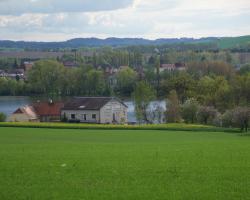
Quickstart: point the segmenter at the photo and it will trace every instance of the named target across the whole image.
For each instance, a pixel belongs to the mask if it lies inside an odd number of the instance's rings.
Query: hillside
[[[225,49],[226,48],[230,48],[237,47],[245,45],[249,45],[250,43],[250,36],[241,36],[239,37],[230,37],[220,38],[217,43],[219,48]]]
[[[240,37],[223,37],[219,38],[215,37],[202,38],[198,39],[190,38],[162,38],[154,40],[145,39],[141,38],[108,38],[104,39],[94,38],[77,38],[66,41],[58,42],[34,42],[20,41],[0,40],[0,49],[12,48],[13,49],[49,49],[70,48],[93,47],[111,46],[116,47],[126,46],[141,45],[162,45],[185,44],[200,44],[204,43],[209,44],[209,43],[213,44],[217,44],[217,48],[233,48],[244,45],[250,44],[250,36],[242,36]]]

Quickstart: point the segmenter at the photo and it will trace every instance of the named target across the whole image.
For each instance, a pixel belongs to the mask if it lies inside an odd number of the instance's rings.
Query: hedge
[[[96,129],[117,130],[161,130],[182,131],[199,131],[220,132],[239,132],[239,130],[237,129],[222,128],[211,126],[192,124],[177,123],[173,124],[168,124],[146,125],[125,125],[95,124],[80,124],[58,123],[48,123],[20,122],[2,122],[4,123],[0,123],[0,127],[13,127],[34,128],[44,128],[65,129]]]

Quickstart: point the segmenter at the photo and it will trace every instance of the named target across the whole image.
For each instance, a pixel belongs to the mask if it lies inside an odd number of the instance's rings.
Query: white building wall
[[[68,120],[74,120],[74,119],[71,118],[71,115],[74,114],[75,116],[75,120],[76,120],[80,120],[80,122],[91,123],[100,123],[100,114],[99,110],[62,110],[61,113],[61,117],[64,117],[64,112],[65,114],[65,115]],[[93,119],[92,116],[94,114],[96,115],[96,119]],[[86,115],[86,120],[84,119],[84,115]]]
[[[18,114],[14,114],[10,115],[8,119],[7,120],[7,121],[12,122],[39,122],[39,119],[31,118],[26,114],[24,113],[16,113]]]
[[[101,123],[113,123],[115,122],[119,124],[123,124],[127,123],[127,107],[123,105],[123,104],[118,101],[114,100],[110,100],[106,105],[101,108],[100,113],[101,119]]]
[[[64,113],[68,120],[73,120],[70,115],[74,114],[75,116],[75,120],[80,120],[80,122],[91,123],[111,124],[114,123],[114,119],[115,117],[115,122],[119,124],[126,124],[128,120],[127,119],[127,107],[123,105],[123,104],[116,100],[111,100],[104,106],[99,110],[62,110],[61,113],[61,117],[64,117]],[[92,116],[94,114],[96,115],[96,119],[93,119]],[[86,120],[84,120],[84,114],[86,114]]]

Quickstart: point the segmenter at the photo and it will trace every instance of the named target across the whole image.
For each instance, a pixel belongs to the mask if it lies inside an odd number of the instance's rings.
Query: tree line
[[[204,121],[201,123],[212,123],[209,119],[215,119],[216,112],[231,116],[237,111],[236,108],[249,108],[250,100],[250,68],[248,64],[244,66],[238,71],[229,63],[223,61],[203,59],[196,61],[186,62],[186,71],[167,71],[160,73],[159,70],[162,56],[154,56],[151,60],[151,65],[145,66],[141,72],[135,67],[124,67],[119,69],[116,73],[112,74],[107,73],[104,68],[98,68],[91,64],[81,63],[79,67],[73,68],[66,68],[59,62],[55,60],[41,60],[36,62],[33,67],[26,75],[26,80],[10,79],[3,77],[0,78],[0,95],[44,95],[52,98],[58,96],[118,96],[124,98],[131,98],[136,102],[144,102],[144,104],[136,104],[137,116],[138,119],[148,123],[152,122],[151,117],[161,119],[160,107],[157,114],[152,112],[150,116],[140,110],[147,110],[148,104],[152,99],[166,99],[166,97],[173,97],[173,90],[178,98],[178,104],[183,106],[191,104],[195,101],[199,106],[199,114],[197,110],[195,115],[197,119],[193,117],[192,123]],[[178,112],[183,114],[178,118],[186,121],[184,112]],[[170,106],[169,112],[176,107],[176,103]],[[144,91],[145,84],[151,88]],[[209,113],[208,117],[201,111]],[[145,101],[150,96],[150,101]],[[167,114],[172,117],[172,112]],[[169,120],[166,116],[164,120]]]

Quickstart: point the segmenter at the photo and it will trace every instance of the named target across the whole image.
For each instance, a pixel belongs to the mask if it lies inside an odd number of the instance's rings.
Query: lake
[[[34,100],[29,97],[25,97],[9,96],[0,96],[0,112],[2,112],[6,114],[8,116],[12,113],[18,108],[25,105],[32,103]],[[135,115],[134,108],[134,103],[131,101],[127,101],[129,100],[123,102],[128,106],[128,121],[131,122],[137,122]],[[165,109],[165,101],[152,101],[150,104],[150,109],[153,109],[157,107],[158,106],[160,106]]]

